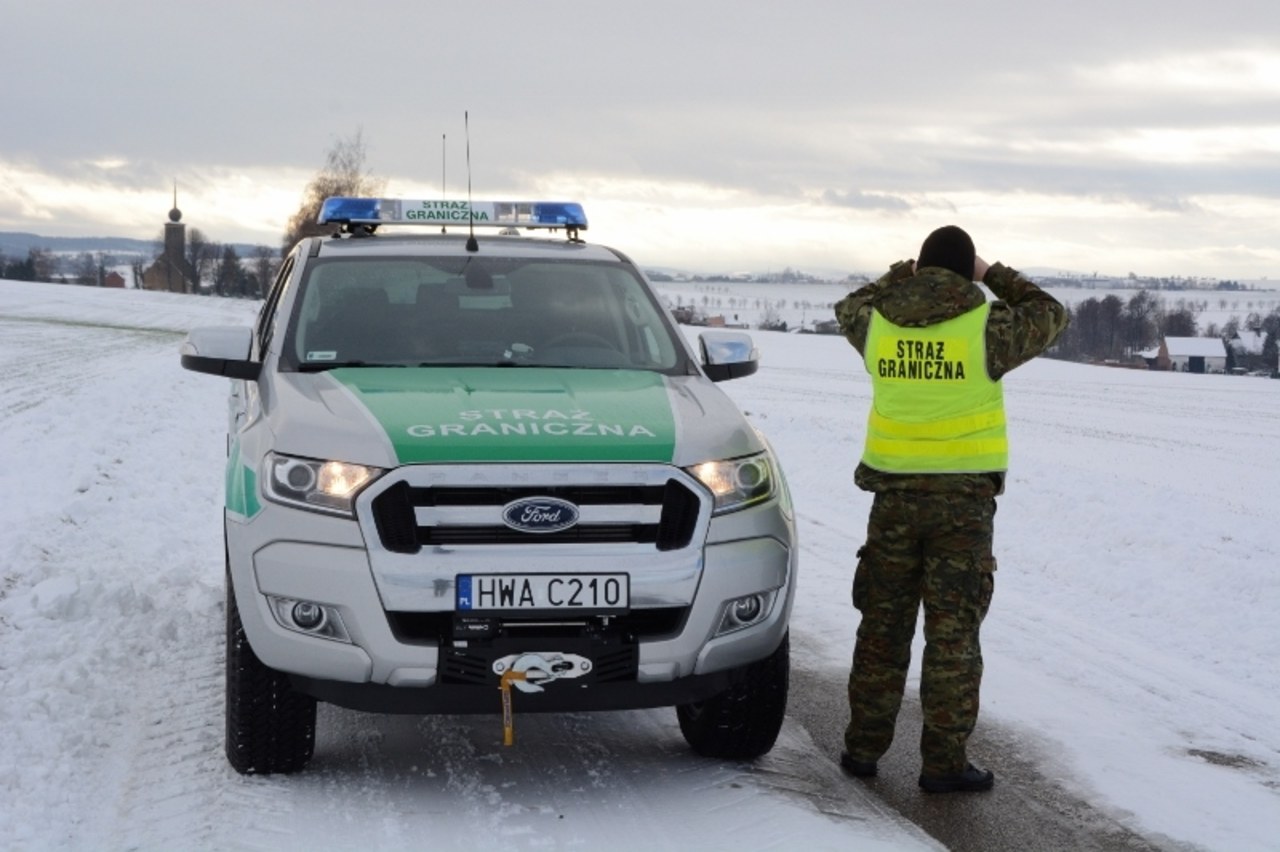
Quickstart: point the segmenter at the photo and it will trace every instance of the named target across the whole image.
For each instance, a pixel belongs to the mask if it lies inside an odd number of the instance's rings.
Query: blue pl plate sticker
[[[457,578],[457,609],[462,610],[469,610],[473,608],[472,595],[472,579],[470,575],[462,575]]]

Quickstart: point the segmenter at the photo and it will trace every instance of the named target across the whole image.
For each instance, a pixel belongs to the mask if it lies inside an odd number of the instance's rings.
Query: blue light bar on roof
[[[500,227],[587,229],[587,220],[581,204],[569,202],[488,202],[442,201],[376,198],[330,197],[324,200],[317,222],[321,224],[343,223],[350,224],[372,224],[468,225]]]

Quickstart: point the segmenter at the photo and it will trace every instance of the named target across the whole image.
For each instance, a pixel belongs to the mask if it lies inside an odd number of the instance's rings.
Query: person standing
[[[917,260],[896,262],[882,278],[846,296],[834,308],[842,332],[862,356],[874,387],[864,451],[855,473],[855,484],[874,495],[864,546],[858,550],[852,601],[861,614],[848,687],[850,718],[840,763],[852,776],[871,777],[890,745],[905,686],[918,613],[923,602],[925,642],[920,690],[923,719],[919,786],[927,792],[984,791],[994,786],[994,774],[967,761],[966,744],[977,719],[983,664],[978,635],[993,593],[993,525],[997,495],[1003,492],[1008,453],[1001,377],[1045,351],[1068,325],[1068,315],[1062,304],[1010,267],[983,262],[965,230],[950,225],[933,231],[923,242]],[[989,303],[975,281],[983,282],[999,299]]]

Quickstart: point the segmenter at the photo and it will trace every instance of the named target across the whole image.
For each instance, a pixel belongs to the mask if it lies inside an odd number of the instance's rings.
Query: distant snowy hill
[[[158,244],[162,229],[157,223],[157,239],[149,240],[120,237],[52,237],[23,232],[0,232],[0,253],[8,257],[24,257],[32,248],[45,250],[60,254],[78,254],[84,252],[96,253],[101,252],[120,256],[139,255],[150,257],[158,253]],[[250,256],[258,246],[242,243],[233,243],[235,250],[242,257]],[[274,250],[278,250],[278,246],[269,246]]]

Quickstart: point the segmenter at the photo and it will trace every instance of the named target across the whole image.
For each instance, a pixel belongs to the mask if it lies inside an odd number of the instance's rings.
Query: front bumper
[[[537,693],[518,696],[521,710],[616,709],[695,702],[728,688],[744,666],[769,656],[784,638],[793,599],[796,557],[793,522],[776,500],[713,520],[704,512],[693,542],[673,554],[631,545],[565,544],[527,548],[485,546],[438,548],[417,558],[418,570],[398,553],[388,560],[369,519],[356,522],[270,504],[251,520],[228,518],[228,566],[246,634],[256,654],[268,666],[291,675],[297,689],[334,704],[384,712],[496,712],[497,674],[467,675],[511,650],[627,656],[614,677],[555,681]],[[480,639],[458,639],[453,631],[454,578],[479,566],[489,570],[625,570],[632,576],[632,619],[593,620],[575,629],[552,619],[529,618]],[[283,625],[270,605],[271,597],[320,603],[339,612],[350,643],[303,634]],[[768,613],[750,626],[719,634],[726,607],[735,599],[758,593],[770,596]]]

